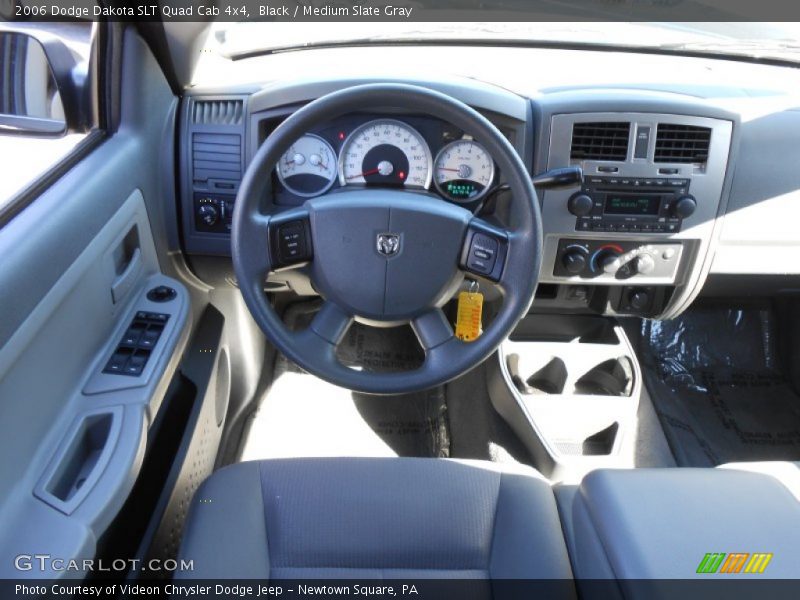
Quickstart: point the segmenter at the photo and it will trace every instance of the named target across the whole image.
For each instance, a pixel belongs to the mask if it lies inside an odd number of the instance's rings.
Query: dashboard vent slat
[[[670,124],[658,124],[654,162],[659,163],[705,163],[708,157],[711,135],[711,129],[706,127]]]
[[[193,180],[197,182],[203,182],[209,179],[241,180],[242,166],[241,136],[234,134],[204,133],[194,133],[192,137],[192,158]]]
[[[597,160],[624,161],[627,157],[630,129],[630,122],[587,122],[573,124],[571,151],[571,158],[582,160]]]
[[[243,117],[243,100],[200,100],[193,103],[192,118],[193,123],[197,125],[241,125]]]

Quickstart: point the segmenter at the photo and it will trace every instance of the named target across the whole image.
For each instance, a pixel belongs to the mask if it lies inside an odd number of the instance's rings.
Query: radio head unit
[[[689,194],[690,179],[681,178],[643,178],[590,176],[585,178],[581,191],[571,196],[568,202],[568,210],[577,217],[575,227],[576,231],[648,233],[674,233],[680,231],[682,220],[693,213],[697,205],[695,198]]]

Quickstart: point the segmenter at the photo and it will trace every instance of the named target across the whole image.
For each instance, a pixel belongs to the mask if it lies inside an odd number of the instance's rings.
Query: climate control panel
[[[561,239],[558,246],[558,250],[553,272],[554,277],[576,278],[598,280],[628,280],[633,278],[662,280],[672,282],[679,266],[683,247],[681,243],[650,243],[638,241]]]

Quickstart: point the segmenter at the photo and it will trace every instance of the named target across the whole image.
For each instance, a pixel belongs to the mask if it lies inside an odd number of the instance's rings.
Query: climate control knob
[[[219,212],[217,208],[210,204],[201,204],[198,209],[198,215],[201,221],[206,225],[210,227],[216,224],[218,220],[219,216]]]
[[[692,215],[695,211],[697,207],[697,201],[692,195],[684,195],[674,201],[671,207],[671,214],[675,217],[686,218]]]
[[[597,257],[597,264],[602,271],[608,274],[613,274],[617,272],[621,266],[621,260],[618,254],[612,251],[604,251]]]
[[[654,271],[656,265],[653,257],[649,254],[641,254],[634,259],[633,263],[633,267],[636,273],[643,274],[648,274]]]
[[[574,275],[580,274],[584,271],[587,261],[586,253],[578,249],[571,249],[564,253],[561,260],[564,267],[567,272]]]
[[[570,213],[576,216],[581,217],[590,214],[594,205],[594,202],[591,197],[584,193],[580,193],[573,194],[569,199],[567,203],[567,207]]]

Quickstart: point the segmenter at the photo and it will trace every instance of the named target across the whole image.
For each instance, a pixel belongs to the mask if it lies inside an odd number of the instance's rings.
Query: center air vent
[[[242,100],[203,100],[194,102],[192,113],[192,120],[194,124],[203,125],[237,125],[241,124],[243,116],[243,104]]]
[[[626,160],[629,140],[630,122],[589,122],[587,123],[575,123],[573,127],[571,151],[571,158],[582,160],[601,160],[622,161]]]
[[[658,124],[654,161],[661,163],[705,163],[708,158],[711,134],[711,128],[686,125],[664,124]]]

